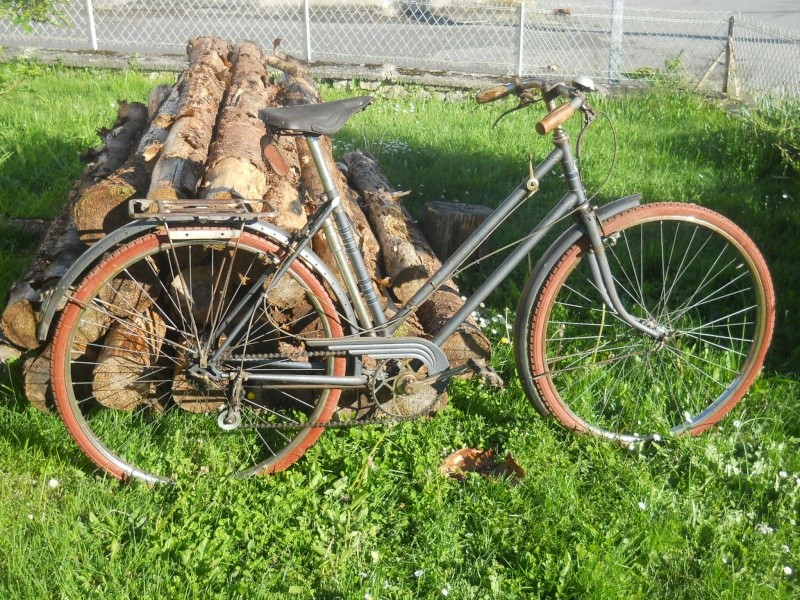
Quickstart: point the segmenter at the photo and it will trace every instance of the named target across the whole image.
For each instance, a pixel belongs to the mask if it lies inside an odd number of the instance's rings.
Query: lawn
[[[527,402],[515,374],[505,327],[527,272],[523,266],[484,308],[495,347],[494,365],[508,383],[500,393],[473,380],[452,383],[449,407],[433,419],[328,432],[291,470],[271,477],[219,482],[203,476],[171,487],[119,484],[98,473],[76,447],[56,415],[37,412],[20,394],[19,364],[11,364],[0,382],[0,558],[0,596],[6,598],[173,598],[556,598],[796,598],[800,592],[800,411],[800,339],[793,316],[800,308],[796,241],[800,217],[800,178],[785,167],[768,137],[721,104],[676,91],[657,90],[646,95],[595,99],[615,127],[617,146],[613,176],[597,195],[597,204],[637,191],[647,200],[686,200],[719,210],[741,225],[762,249],[774,277],[779,306],[775,340],[762,377],[730,416],[706,435],[633,450],[566,433],[553,422],[541,419]],[[363,147],[376,155],[397,188],[412,191],[406,202],[416,215],[427,200],[448,200],[495,205],[527,171],[528,156],[544,157],[548,142],[531,133],[540,108],[513,113],[492,129],[494,119],[513,104],[480,106],[463,94],[391,87],[335,139],[337,154]],[[0,64],[0,213],[6,216],[53,216],[82,169],[80,155],[99,141],[95,130],[113,123],[117,99],[144,100],[154,85],[173,80],[175,75],[71,69],[18,62]],[[471,476],[461,483],[443,478],[438,471],[445,456],[462,447],[493,449],[502,457],[509,452],[527,473],[522,481]],[[36,240],[9,224],[0,224],[0,285],[4,291],[23,274]],[[611,128],[603,118],[587,136],[583,165],[590,194],[604,181],[614,158]],[[519,221],[541,215],[561,191],[553,175]],[[462,274],[460,282],[467,292],[482,275],[479,269]],[[364,92],[324,88],[327,99]],[[500,234],[500,244],[514,238],[514,227]]]

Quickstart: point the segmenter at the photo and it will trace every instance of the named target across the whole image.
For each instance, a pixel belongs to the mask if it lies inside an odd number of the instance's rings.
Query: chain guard
[[[424,379],[426,374],[414,372],[407,361],[392,359],[379,362],[368,387],[369,396],[381,415],[371,418],[358,418],[336,421],[317,421],[299,425],[292,423],[261,423],[257,425],[237,423],[236,429],[296,430],[310,428],[340,429],[379,424],[385,425],[414,420],[431,413],[441,394],[432,385],[416,383]],[[344,351],[308,351],[304,352],[248,355],[247,360],[289,359],[346,355]],[[405,384],[416,384],[413,391],[405,392]],[[219,407],[220,412],[224,415],[227,405]],[[395,388],[399,385],[403,386],[399,393]],[[378,379],[381,372],[385,375]]]

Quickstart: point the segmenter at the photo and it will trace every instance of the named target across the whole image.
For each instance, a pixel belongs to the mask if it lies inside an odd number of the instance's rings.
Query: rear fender
[[[86,273],[106,254],[118,246],[157,229],[165,224],[161,219],[138,219],[108,234],[100,241],[86,250],[63,276],[50,294],[43,300],[37,333],[38,339],[43,342],[47,340],[52,329],[55,313],[63,307],[68,295],[82,276]],[[342,325],[347,335],[357,333],[354,325],[358,322],[347,295],[328,267],[316,254],[309,250],[305,250],[300,255],[300,259],[311,269],[319,274],[330,288],[339,304],[344,318]],[[257,221],[244,223],[244,229],[262,236],[279,245],[287,245],[290,240],[289,234],[268,223]],[[214,226],[241,227],[241,221],[217,223],[204,223],[204,225]]]

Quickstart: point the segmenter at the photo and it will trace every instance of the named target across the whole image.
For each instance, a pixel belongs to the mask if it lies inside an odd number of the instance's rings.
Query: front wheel
[[[699,434],[725,416],[744,395],[759,373],[773,333],[775,306],[773,287],[765,261],[752,241],[733,222],[705,208],[681,203],[657,203],[629,209],[603,223],[608,261],[620,299],[632,315],[650,325],[667,329],[666,337],[657,341],[629,327],[601,299],[587,262],[589,247],[585,237],[566,249],[542,279],[532,281],[523,293],[517,313],[517,364],[526,392],[540,413],[553,415],[564,427],[629,443],[684,433]]]

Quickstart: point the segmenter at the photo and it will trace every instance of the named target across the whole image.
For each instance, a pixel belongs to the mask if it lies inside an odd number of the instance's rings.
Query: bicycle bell
[[[578,76],[573,79],[571,84],[572,86],[582,92],[592,92],[596,89],[593,81],[590,77],[584,76]]]

